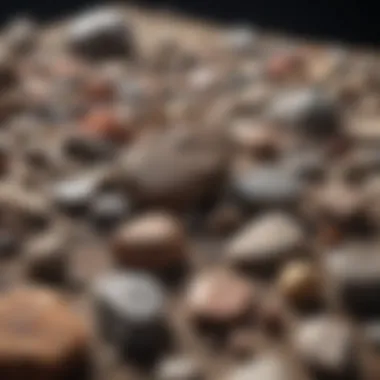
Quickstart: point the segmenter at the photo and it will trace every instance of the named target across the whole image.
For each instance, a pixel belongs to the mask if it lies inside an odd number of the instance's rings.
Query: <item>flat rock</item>
[[[199,322],[204,323],[220,325],[229,325],[237,322],[248,315],[258,301],[257,288],[256,292],[249,282],[235,274],[225,270],[213,270],[207,271],[195,277],[189,285],[186,303],[190,318]]]
[[[299,328],[294,331],[293,342],[296,351],[299,356],[315,375],[317,379],[354,379],[356,372],[355,364],[357,363],[354,353],[355,346],[352,328],[344,321],[333,317],[322,316],[303,322]]]
[[[61,296],[52,291],[41,288],[30,288],[26,289],[15,289],[0,293],[0,377],[8,380],[10,372],[15,380],[28,377],[37,379],[42,378],[65,378],[86,379],[89,351],[89,334],[83,322],[70,308]],[[21,366],[19,362],[29,363],[25,366]]]
[[[295,90],[281,94],[274,98],[269,107],[268,114],[269,118],[280,125],[309,136],[318,137],[325,137],[333,135],[338,131],[340,125],[339,116],[339,108],[334,100],[329,97],[325,92],[311,88]]]
[[[183,263],[186,258],[186,235],[183,227],[180,221],[176,218],[168,214],[156,212],[143,215],[121,226],[113,238],[113,250],[116,260],[124,267],[145,269],[152,270],[165,270]]]
[[[187,208],[197,203],[204,197],[214,192],[220,184],[226,169],[226,160],[228,152],[223,142],[216,133],[204,132],[193,132],[187,129],[175,129],[158,136],[153,136],[142,140],[130,149],[122,163],[123,173],[128,191],[136,200],[144,204],[180,209]]]
[[[349,245],[334,252],[330,252],[326,258],[325,263],[326,270],[336,284],[340,300],[348,311],[358,316],[364,316],[379,315],[380,311],[378,300],[378,296],[380,289],[380,257],[377,253],[375,247],[368,247],[368,245],[363,244],[359,245]]]
[[[269,353],[267,354],[263,354],[256,359],[253,360],[236,368],[223,378],[226,380],[247,380],[256,379],[279,380],[287,380],[294,379],[294,372],[290,367],[290,363],[284,358],[276,354]]]
[[[127,22],[122,12],[118,9],[110,7],[105,7],[83,13],[72,20],[71,20],[67,28],[67,42],[69,47],[78,54],[87,58],[91,58],[102,59],[112,57],[128,57],[131,52],[131,32]]]
[[[246,206],[251,208],[276,207],[285,207],[294,206],[299,200],[302,194],[302,183],[296,175],[291,171],[281,167],[273,166],[264,166],[247,170],[237,174],[233,177],[231,185],[231,190],[233,197]]]
[[[284,262],[300,252],[305,242],[305,236],[301,226],[292,217],[282,213],[273,212],[254,219],[239,231],[236,234],[227,245],[225,257],[227,261],[240,266],[248,266],[253,269],[267,269],[276,268]]]

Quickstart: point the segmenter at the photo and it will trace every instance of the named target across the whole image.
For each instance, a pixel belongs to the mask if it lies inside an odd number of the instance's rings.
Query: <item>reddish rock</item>
[[[0,378],[5,379],[19,379],[30,378],[38,380],[47,379],[59,379],[76,378],[85,379],[86,366],[88,358],[88,332],[81,320],[73,313],[65,302],[56,293],[43,289],[18,289],[3,293],[0,297]]]
[[[127,267],[156,270],[167,269],[182,264],[185,259],[186,251],[186,234],[179,220],[167,214],[161,213],[151,213],[139,217],[122,226],[116,233],[113,240],[113,250],[116,260],[122,265]]]
[[[257,295],[249,282],[233,273],[225,270],[212,270],[199,274],[190,284],[187,295],[187,305],[190,318],[201,323],[220,325],[227,325],[237,322],[248,315],[257,301]]]

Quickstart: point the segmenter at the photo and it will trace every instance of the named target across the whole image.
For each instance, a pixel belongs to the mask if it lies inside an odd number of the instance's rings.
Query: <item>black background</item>
[[[257,1],[241,0],[143,0],[146,5],[157,7],[172,8],[209,18],[233,22],[250,22],[277,30],[325,39],[330,39],[380,45],[380,12],[377,8],[376,1],[349,1],[343,2],[323,0],[261,0]],[[95,3],[101,3],[101,1],[77,0],[64,0],[38,1],[18,0],[8,1],[0,0],[0,17],[2,22],[17,15],[24,14],[30,14],[42,21],[67,15]]]

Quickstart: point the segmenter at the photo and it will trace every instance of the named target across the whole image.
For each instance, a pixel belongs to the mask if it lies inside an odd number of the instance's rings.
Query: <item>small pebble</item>
[[[162,361],[159,365],[157,369],[157,374],[156,376],[157,380],[200,380],[204,379],[204,375],[199,362],[190,357],[184,356],[173,356],[175,357],[170,357]]]
[[[287,264],[283,269],[278,279],[278,288],[281,294],[291,303],[301,305],[312,305],[319,304],[322,296],[322,279],[317,268],[311,263],[304,261],[295,261]]]
[[[375,316],[380,315],[379,303],[377,301],[380,288],[380,257],[377,255],[375,247],[369,247],[364,244],[352,244],[340,248],[335,251],[329,253],[325,261],[325,269],[328,274],[336,284],[339,298],[345,308],[356,316],[362,317]]]
[[[135,272],[114,272],[106,275],[96,280],[93,291],[98,323],[102,334],[111,342],[124,358],[138,365],[151,366],[167,350],[170,340],[165,317],[165,295],[164,291],[154,278],[146,274]]]
[[[238,322],[248,316],[258,301],[258,297],[251,285],[247,281],[231,272],[222,270],[215,270],[213,271],[207,271],[196,276],[190,284],[188,290],[186,303],[189,315],[192,320],[203,324],[221,326],[228,326]]]
[[[226,248],[225,259],[232,264],[236,265],[243,268],[250,268],[259,271],[265,271],[277,268],[283,263],[301,252],[305,244],[305,236],[302,228],[295,219],[288,215],[282,213],[274,212],[255,218],[240,230],[231,239]]]
[[[30,278],[34,280],[48,285],[61,284],[67,282],[69,275],[69,253],[67,250],[67,242],[62,235],[62,231],[54,231],[42,236],[40,236],[29,242],[25,250],[25,259],[26,270]]]
[[[78,16],[70,22],[67,32],[67,42],[70,48],[78,54],[87,58],[104,59],[112,57],[129,57],[132,51],[132,41],[131,32],[127,21],[119,10],[111,7],[105,7],[86,12]]]
[[[115,234],[113,241],[113,251],[117,262],[128,268],[137,268],[157,271],[173,268],[182,264],[186,259],[186,235],[183,227],[180,221],[168,214],[155,212],[143,215],[122,225]]]
[[[318,90],[312,89],[307,89],[303,90],[298,90],[281,94],[275,97],[268,111],[269,118],[280,125],[312,137],[328,137],[334,135],[339,131],[340,123],[339,119],[340,115],[338,105],[324,93]]]
[[[90,216],[95,225],[101,228],[111,228],[117,225],[126,218],[128,217],[131,211],[131,206],[126,198],[120,194],[116,193],[106,193],[97,197],[91,205],[90,212]]]
[[[355,368],[358,359],[355,353],[355,344],[352,329],[346,322],[333,317],[323,316],[302,323],[300,327],[294,331],[293,343],[296,351],[302,360],[311,370],[317,379],[357,379],[357,368]]]
[[[246,206],[251,208],[274,207],[287,207],[292,206],[299,201],[302,191],[302,184],[296,176],[292,172],[288,171],[284,168],[268,166],[270,167],[255,168],[239,173],[233,180],[231,185],[232,189],[232,193],[235,198]]]

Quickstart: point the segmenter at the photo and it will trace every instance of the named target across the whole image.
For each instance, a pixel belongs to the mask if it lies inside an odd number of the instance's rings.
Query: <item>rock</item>
[[[127,22],[124,17],[123,13],[118,9],[110,7],[103,7],[98,9],[90,11],[80,15],[75,19],[70,21],[67,30],[67,43],[71,50],[84,57],[94,59],[104,59],[112,57],[127,57],[131,54],[132,50],[131,32]]]
[[[60,296],[53,292],[40,288],[34,288],[22,289],[17,288],[0,293],[0,377],[8,380],[10,373],[12,378],[19,379],[30,377],[35,379],[50,378],[62,378],[85,379],[89,378],[89,333],[82,320],[70,310],[70,308]]]
[[[302,150],[300,151],[293,152],[286,156],[284,160],[284,165],[287,169],[295,174],[297,178],[303,181],[310,183],[320,182],[324,177],[326,173],[325,162],[325,158],[321,152],[309,150]]]
[[[162,361],[159,365],[157,371],[157,380],[200,380],[204,378],[203,372],[199,363],[192,358],[185,356],[173,356],[175,357],[170,357]]]
[[[272,212],[254,219],[234,235],[231,240],[227,245],[225,256],[226,260],[231,263],[240,267],[250,268],[254,270],[263,271],[272,270],[278,268],[282,263],[299,254],[304,246],[305,242],[305,236],[301,227],[296,220],[286,214],[276,212]]]
[[[87,175],[87,176],[71,178],[58,182],[53,189],[52,193],[53,199],[58,208],[67,213],[76,215],[86,212],[96,193],[99,183],[97,176]]]
[[[322,91],[311,88],[296,90],[290,92],[286,92],[275,97],[269,107],[268,112],[269,119],[274,121],[277,124],[309,136],[321,138],[335,135],[338,131],[340,126],[340,111],[337,104]]]
[[[184,130],[180,128],[163,133],[160,136],[156,135],[141,139],[137,144],[133,145],[121,163],[123,176],[129,193],[136,201],[146,205],[182,209],[187,209],[201,200],[206,196],[213,194],[225,176],[228,155],[229,151],[217,133]]]
[[[106,275],[97,280],[94,286],[93,295],[96,308],[98,322],[102,335],[120,351],[121,355],[135,364],[151,366],[168,347],[170,339],[165,318],[165,292],[153,277],[139,272],[114,272]]]
[[[64,141],[62,148],[64,153],[67,157],[79,162],[90,163],[96,162],[100,162],[106,160],[114,155],[114,149],[113,143],[106,140],[84,134],[76,134],[76,135],[68,137],[66,141]]]
[[[186,235],[180,221],[168,214],[157,212],[143,215],[123,225],[115,234],[113,241],[113,251],[117,262],[126,267],[160,271],[175,267],[182,264],[186,258]]]
[[[133,129],[135,126],[134,116],[126,110],[122,114],[120,110],[107,107],[98,107],[88,112],[82,121],[81,126],[83,133],[88,135],[88,139],[99,139],[109,141],[116,143],[123,143],[129,141],[133,134]]]
[[[330,253],[326,258],[325,263],[325,269],[328,274],[336,284],[339,298],[347,310],[357,316],[363,316],[380,315],[380,309],[378,301],[378,296],[380,289],[380,256],[376,253],[376,248],[363,244],[351,244]]]
[[[308,215],[315,221],[318,226],[323,228],[327,225],[337,228],[344,235],[350,234],[358,236],[370,232],[371,228],[368,213],[368,209],[363,194],[360,189],[355,186],[349,186],[336,181],[327,184],[311,193],[307,203]]]
[[[288,319],[287,310],[285,302],[281,296],[270,294],[264,298],[258,313],[259,315],[259,320],[262,326],[270,335],[274,336],[278,336],[282,334],[285,330],[287,326]]]
[[[366,324],[363,328],[363,335],[366,343],[368,344],[370,348],[375,350],[376,352],[380,352],[380,325],[379,323],[375,321],[376,322],[370,322]]]
[[[322,316],[305,322],[294,332],[293,341],[294,346],[297,353],[301,359],[311,370],[317,379],[356,379],[356,370],[357,358],[355,354],[355,346],[352,329],[343,321],[333,317]]]
[[[32,19],[25,17],[21,17],[13,20],[11,22],[6,28],[5,33],[5,40],[9,48],[13,53],[18,55],[28,53],[35,47],[37,41],[38,33],[38,28],[36,24]]]
[[[259,33],[250,26],[243,25],[239,25],[230,29],[224,37],[226,47],[231,53],[236,54],[242,54],[240,55],[250,54],[256,51],[258,47],[259,39]]]
[[[258,358],[241,365],[228,373],[224,378],[226,380],[247,380],[256,379],[279,380],[287,380],[294,379],[294,371],[290,367],[290,363],[284,358],[275,353],[269,353],[260,355]]]
[[[0,230],[0,260],[7,259],[18,253],[19,246],[19,242],[17,240],[16,236],[13,235],[10,231],[4,230]]]
[[[28,192],[16,187],[13,183],[8,186],[4,186],[0,191],[0,207],[2,210],[4,221],[8,227],[15,231],[26,234],[30,234],[42,231],[48,227],[51,221],[50,206],[51,208],[50,202],[40,195],[32,192]]]
[[[300,199],[302,192],[302,184],[296,176],[291,172],[279,167],[268,166],[250,169],[237,174],[232,181],[231,188],[232,196],[246,206],[254,209],[268,207],[287,207],[294,206]]]
[[[195,277],[189,286],[187,294],[186,305],[190,319],[198,323],[207,325],[226,326],[232,325],[248,317],[257,302],[258,295],[254,291],[249,282],[231,272],[222,270],[215,270],[211,271],[207,271]]]
[[[278,287],[279,291],[290,303],[301,306],[313,306],[317,305],[321,302],[323,295],[323,287],[321,275],[316,267],[311,263],[304,261],[295,261],[287,264],[283,269],[278,279]]]
[[[95,225],[101,228],[111,228],[117,226],[123,219],[128,217],[131,211],[131,206],[127,199],[122,194],[114,193],[106,193],[102,194],[96,198],[91,206],[90,215],[91,219]]]
[[[57,284],[57,285],[64,284],[68,279],[70,274],[69,269],[70,258],[67,249],[67,242],[61,231],[58,230],[36,238],[30,242],[26,248],[25,262],[27,274],[36,281],[52,285]]]
[[[9,90],[12,87],[16,84],[18,79],[14,64],[13,63],[10,57],[4,51],[0,51],[0,87],[1,91]]]

